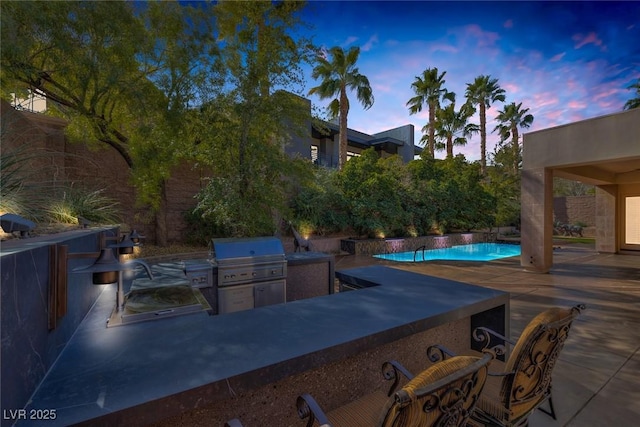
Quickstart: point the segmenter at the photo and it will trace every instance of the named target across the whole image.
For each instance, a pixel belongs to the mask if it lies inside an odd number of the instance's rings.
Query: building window
[[[640,245],[640,197],[625,197],[625,245]]]
[[[318,162],[318,146],[316,145],[311,145],[311,157],[312,163],[317,164]]]

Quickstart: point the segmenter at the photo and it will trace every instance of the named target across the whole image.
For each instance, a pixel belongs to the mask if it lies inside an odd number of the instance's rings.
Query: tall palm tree
[[[638,108],[640,108],[640,79],[637,80],[637,81],[629,86],[628,85],[628,89],[635,89],[636,93],[635,94],[635,98],[633,98],[627,101],[624,106],[624,110],[628,110]]]
[[[498,129],[502,143],[511,138],[514,161],[514,166],[513,171],[515,175],[519,169],[520,157],[519,134],[518,128],[529,128],[533,122],[534,118],[532,114],[528,114],[529,108],[522,109],[522,103],[517,104],[514,102],[504,106],[503,110],[499,111],[496,119],[500,124],[495,127],[494,132]]]
[[[423,71],[422,76],[416,76],[414,81],[411,86],[416,96],[412,97],[406,104],[409,109],[411,115],[416,114],[422,110],[422,106],[426,104],[429,108],[428,137],[428,151],[432,158],[435,153],[435,132],[436,112],[439,107],[441,97],[448,92],[443,86],[445,82],[444,78],[446,71],[438,75],[438,70],[435,66],[434,68],[428,68]]]
[[[451,102],[446,107],[439,109],[436,113],[435,133],[436,141],[436,149],[446,148],[447,158],[453,158],[453,146],[457,145],[461,146],[466,145],[468,137],[479,131],[478,125],[468,122],[469,118],[475,113],[475,109],[471,104],[467,103],[463,104],[459,111],[455,111],[455,93],[449,92],[445,97]]]
[[[374,103],[374,97],[367,77],[359,73],[359,69],[355,65],[359,56],[360,47],[352,47],[345,53],[343,49],[337,46],[329,49],[330,61],[323,55],[318,55],[317,59],[318,63],[312,71],[312,78],[321,80],[320,84],[310,90],[309,94],[317,94],[321,99],[334,98],[328,106],[332,118],[339,117],[339,169],[343,168],[347,159],[347,118],[350,106],[347,94],[349,90],[355,91],[358,101],[363,105],[365,109],[369,109]]]
[[[481,169],[483,176],[486,172],[486,111],[490,108],[492,104],[498,101],[505,102],[505,92],[498,84],[498,79],[493,79],[487,75],[481,75],[475,78],[474,83],[468,83],[465,95],[470,104],[479,106],[481,147]]]

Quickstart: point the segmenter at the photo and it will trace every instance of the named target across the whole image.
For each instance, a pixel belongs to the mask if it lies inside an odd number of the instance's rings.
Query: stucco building
[[[626,111],[525,134],[523,142],[523,162],[521,192],[522,251],[521,264],[526,270],[547,273],[553,264],[553,177],[555,176],[596,185],[596,250],[600,252],[640,254],[640,109]]]

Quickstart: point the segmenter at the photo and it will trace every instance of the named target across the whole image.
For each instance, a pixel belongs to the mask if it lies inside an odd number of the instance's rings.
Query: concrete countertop
[[[125,423],[126,416],[143,410],[150,422],[220,399],[227,390],[226,380],[232,378],[238,383],[256,387],[406,336],[508,303],[508,293],[386,267],[374,266],[339,272],[363,277],[367,280],[386,277],[389,284],[217,316],[210,316],[203,312],[106,329],[106,322],[115,303],[115,285],[107,286],[33,396],[26,410],[55,410],[55,420],[46,421],[46,425],[67,425],[91,421],[92,426]],[[42,420],[18,420],[17,425],[44,425]]]

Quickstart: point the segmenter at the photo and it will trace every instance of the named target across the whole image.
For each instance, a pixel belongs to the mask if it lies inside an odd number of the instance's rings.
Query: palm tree
[[[500,136],[500,142],[503,143],[511,138],[512,147],[514,159],[514,166],[513,171],[515,175],[518,171],[520,160],[519,131],[518,133],[518,127],[526,128],[530,127],[534,119],[533,115],[528,114],[529,108],[522,109],[522,103],[517,104],[513,102],[504,106],[503,110],[499,111],[496,119],[500,124],[495,127],[494,132],[498,129]]]
[[[453,158],[453,146],[457,145],[461,146],[466,145],[468,137],[479,131],[478,125],[470,123],[468,123],[469,118],[475,113],[475,108],[468,103],[463,104],[459,111],[455,111],[455,93],[449,91],[445,96],[451,103],[444,108],[439,109],[436,113],[435,136],[437,141],[436,148],[439,149],[446,148],[447,158]]]
[[[491,79],[490,76],[480,75],[471,83],[467,84],[465,95],[470,104],[479,106],[480,124],[481,150],[481,169],[483,176],[486,172],[486,111],[491,105],[497,101],[505,102],[505,92],[498,84],[498,79]]]
[[[640,108],[640,77],[636,82],[627,87],[629,88],[627,89],[635,89],[636,93],[635,94],[636,97],[631,99],[626,102],[624,106],[624,110],[628,110],[638,108]]]
[[[434,68],[428,68],[423,71],[422,76],[416,76],[414,81],[411,86],[416,96],[412,97],[406,104],[409,108],[411,116],[421,111],[424,104],[428,105],[429,110],[428,135],[428,151],[433,159],[435,152],[435,116],[440,104],[440,100],[443,95],[447,93],[446,89],[443,86],[445,82],[444,78],[446,71],[438,75],[438,70],[435,66]]]
[[[351,90],[355,91],[358,100],[367,110],[373,105],[374,99],[368,78],[360,73],[355,66],[360,52],[359,47],[352,47],[345,53],[343,49],[336,46],[328,50],[331,57],[330,61],[323,55],[318,55],[317,59],[318,63],[313,70],[312,75],[314,79],[321,79],[319,86],[312,88],[308,94],[317,94],[321,99],[334,98],[329,105],[329,111],[332,118],[339,117],[339,169],[343,168],[347,159],[347,118],[350,106],[346,91]]]

